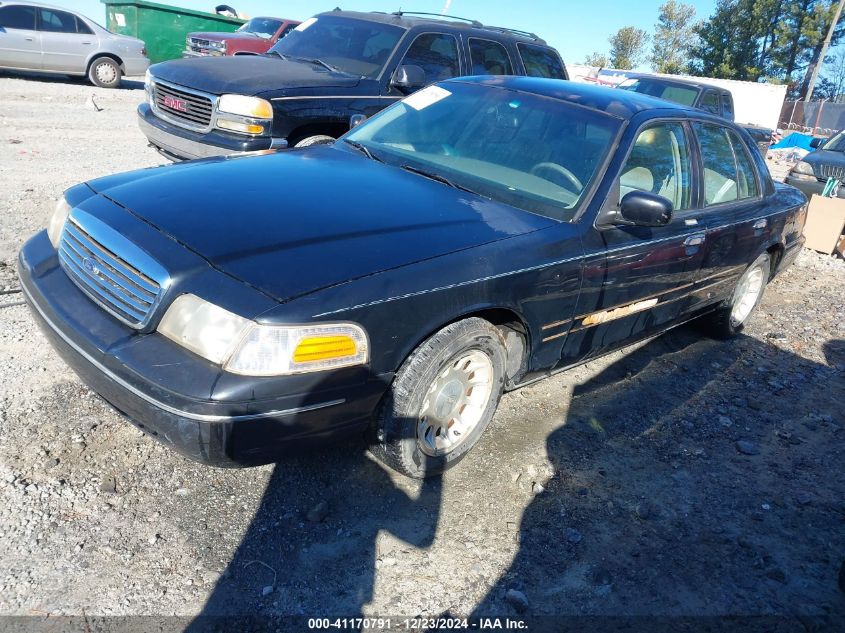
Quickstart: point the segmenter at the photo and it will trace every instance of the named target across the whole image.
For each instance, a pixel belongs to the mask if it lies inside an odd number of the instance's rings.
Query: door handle
[[[34,41],[34,38],[30,37],[24,37],[25,41],[29,41],[30,42]]]
[[[753,229],[758,230],[764,229],[767,225],[767,219],[760,219],[753,224]]]
[[[688,237],[684,242],[684,246],[689,247],[694,247],[699,246],[703,244],[705,240],[705,236],[702,234],[696,234]]]

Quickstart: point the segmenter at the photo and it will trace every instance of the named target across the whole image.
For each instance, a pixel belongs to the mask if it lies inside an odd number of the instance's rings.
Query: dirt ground
[[[252,470],[217,470],[188,462],[129,425],[81,383],[48,346],[16,292],[16,251],[29,236],[42,228],[60,193],[71,184],[101,175],[163,163],[136,127],[134,109],[144,94],[139,82],[113,92],[80,83],[0,75],[0,378],[0,615],[177,615],[434,616],[438,615],[773,616],[780,630],[845,630],[845,595],[836,585],[845,554],[845,352],[844,261],[807,252],[771,286],[745,334],[730,343],[712,341],[689,326],[505,396],[491,427],[471,455],[442,478],[419,485],[382,468],[355,442]]]

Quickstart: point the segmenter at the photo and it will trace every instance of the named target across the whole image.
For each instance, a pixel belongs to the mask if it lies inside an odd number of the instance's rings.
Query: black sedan
[[[334,144],[244,157],[217,158],[111,176],[68,189],[48,225],[21,250],[19,271],[26,298],[48,338],[83,380],[142,429],[193,459],[217,465],[253,465],[278,459],[283,453],[344,435],[366,432],[373,453],[407,476],[422,477],[444,471],[467,453],[489,424],[502,393],[694,318],[702,318],[718,336],[739,333],[762,296],[767,281],[791,263],[801,248],[806,199],[797,189],[773,183],[749,136],[732,124],[705,113],[633,93],[554,80],[497,77],[453,80],[428,87],[356,128]]]

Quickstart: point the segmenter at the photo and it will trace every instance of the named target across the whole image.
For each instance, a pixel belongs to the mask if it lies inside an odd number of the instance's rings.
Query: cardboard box
[[[845,199],[823,197],[818,195],[813,195],[809,203],[807,217],[804,229],[804,235],[806,239],[805,247],[827,254],[832,254],[838,243],[845,227]]]

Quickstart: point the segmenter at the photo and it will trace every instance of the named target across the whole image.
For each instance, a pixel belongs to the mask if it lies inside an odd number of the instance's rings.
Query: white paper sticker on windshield
[[[311,17],[306,20],[293,29],[300,32],[305,30],[317,22],[317,17]]]
[[[126,23],[125,14],[121,13],[115,13],[114,15],[117,25],[121,27],[125,27]]]
[[[445,89],[438,86],[429,86],[415,93],[404,99],[403,103],[419,111],[453,94]]]

